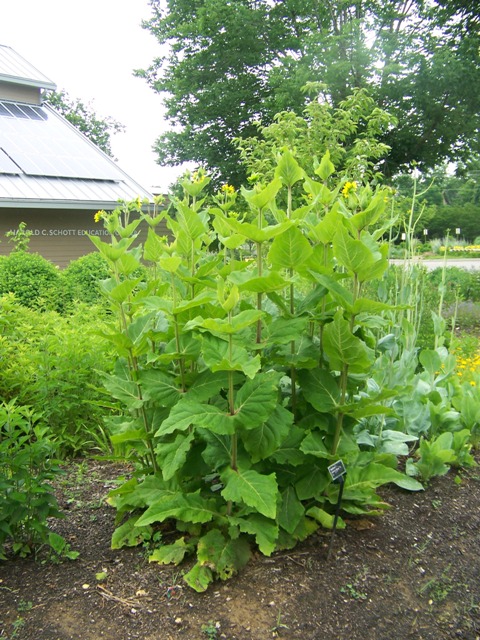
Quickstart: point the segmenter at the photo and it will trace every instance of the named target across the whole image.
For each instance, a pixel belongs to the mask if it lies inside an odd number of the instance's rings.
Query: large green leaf
[[[110,442],[115,445],[140,440],[147,440],[147,435],[145,426],[140,418],[121,418],[119,419],[109,421],[110,435]]]
[[[125,253],[135,239],[135,235],[129,238],[123,238],[118,242],[114,244],[103,242],[98,236],[92,235],[88,235],[90,239],[99,251],[103,257],[112,262],[117,262]]]
[[[199,564],[211,567],[221,580],[225,580],[231,578],[237,571],[245,566],[250,557],[250,548],[247,541],[242,537],[235,539],[225,538],[223,534],[217,529],[212,529],[199,539],[197,547],[197,557]]]
[[[166,443],[159,443],[155,450],[159,466],[162,472],[163,478],[167,481],[172,478],[175,474],[184,464],[189,450],[195,437],[194,431],[186,435],[182,434],[178,434],[172,442]]]
[[[275,169],[275,178],[281,178],[283,184],[288,187],[292,187],[297,182],[303,179],[305,175],[304,171],[300,166],[290,150],[285,150],[277,161],[277,165]]]
[[[185,542],[185,538],[181,537],[171,544],[167,545],[162,545],[161,547],[154,549],[153,553],[148,558],[148,562],[156,562],[164,565],[171,564],[178,565],[182,562],[186,555],[191,553],[194,549],[194,544]]]
[[[281,443],[285,440],[293,423],[293,414],[289,411],[278,404],[272,413],[268,418],[266,422],[259,427],[243,431],[241,435],[244,446],[250,455],[253,464],[268,457],[276,451]]]
[[[312,247],[300,230],[296,227],[291,227],[283,233],[275,238],[268,253],[268,259],[275,268],[280,269],[294,269],[299,265],[306,261],[312,252]]]
[[[140,393],[139,386],[133,381],[122,378],[123,377],[107,374],[102,374],[102,379],[106,390],[115,398],[123,402],[129,410],[139,409],[143,405],[144,401]]]
[[[184,579],[187,584],[196,591],[200,593],[204,592],[208,587],[214,578],[212,571],[209,566],[202,565],[197,562],[188,573],[184,574]]]
[[[339,226],[333,239],[333,243],[335,255],[340,264],[352,272],[358,274],[363,272],[365,268],[369,268],[374,261],[371,250],[363,244],[360,240],[352,238],[343,224]]]
[[[198,431],[207,444],[202,453],[202,457],[206,463],[213,470],[226,466],[230,462],[231,456],[231,436],[224,436],[202,429]]]
[[[262,210],[273,203],[278,192],[282,185],[282,181],[278,178],[274,178],[267,186],[260,191],[256,190],[248,190],[242,186],[242,195],[251,207]]]
[[[140,371],[138,375],[144,399],[154,400],[159,406],[169,407],[174,406],[180,397],[181,391],[178,386],[173,377],[157,369],[148,369]]]
[[[226,335],[231,334],[235,334],[255,323],[266,315],[263,311],[255,310],[246,310],[237,314],[231,319],[226,318],[222,319],[218,318],[205,318],[199,317],[195,318],[191,321],[186,323],[184,328],[187,331],[200,327],[209,331],[214,334]]]
[[[153,327],[156,316],[156,313],[152,312],[144,315],[137,315],[129,325],[126,333],[132,344],[137,355],[150,346],[148,340],[150,332]]]
[[[275,551],[279,530],[277,525],[271,520],[260,514],[252,513],[243,518],[237,517],[228,517],[229,524],[236,527],[242,532],[255,536],[255,540],[261,553],[268,556]]]
[[[178,314],[203,305],[216,302],[216,297],[214,291],[201,291],[195,298],[178,303],[176,307],[172,309],[172,314]]]
[[[349,219],[349,223],[355,227],[356,229],[360,231],[379,220],[385,210],[386,202],[386,190],[382,190],[375,194],[366,208],[362,211],[354,215]]]
[[[323,528],[332,529],[333,527],[335,516],[318,507],[314,506],[306,511],[306,515],[312,518],[321,524]],[[337,520],[336,529],[344,529],[346,525],[343,519],[339,517]]]
[[[204,361],[207,367],[213,372],[222,371],[243,371],[249,378],[253,378],[261,366],[261,360],[259,355],[252,357],[250,353],[244,348],[236,344],[233,345],[233,349],[231,350],[227,341],[212,335],[204,334],[201,342]]]
[[[186,398],[182,398],[172,409],[167,419],[163,421],[160,427],[156,433],[157,437],[179,431],[186,431],[190,426],[199,427],[203,427],[221,435],[233,434],[235,429],[234,426],[234,418],[230,416],[214,405],[204,404],[190,400]]]
[[[253,274],[250,272],[232,272],[229,279],[236,284],[237,284],[240,291],[246,291],[254,293],[264,293],[283,289],[290,283],[279,272],[275,271],[268,272],[260,276]]]
[[[321,243],[326,245],[331,243],[337,230],[342,223],[342,216],[338,211],[338,207],[334,205],[327,213],[320,222],[310,228],[308,234],[311,240],[316,243]]]
[[[293,426],[290,430],[289,434],[286,438],[272,455],[273,459],[278,463],[282,465],[291,465],[295,467],[303,464],[306,458],[305,454],[300,450],[300,446],[305,436],[305,431],[299,427]]]
[[[393,483],[402,488],[411,491],[416,491],[423,490],[421,483],[397,470],[378,463],[373,462],[365,466],[353,466],[348,468],[345,482],[344,495],[344,500],[362,500],[365,492],[369,492],[373,489],[388,483]]]
[[[189,400],[193,400],[199,402],[203,402],[208,400],[215,396],[226,386],[227,382],[225,374],[221,372],[213,373],[208,370],[206,370],[198,374],[198,375],[185,394],[185,397]]]
[[[221,493],[225,500],[230,500],[236,503],[248,505],[267,517],[274,519],[276,515],[276,506],[278,494],[278,489],[274,473],[267,475],[263,475],[254,470],[236,470],[228,468],[221,474],[221,478],[225,486]]]
[[[217,234],[218,239],[223,245],[229,249],[236,249],[245,243],[245,236],[238,234],[232,234],[232,230],[223,217],[223,212],[219,209],[216,208],[210,211],[216,216],[213,220],[213,226]]]
[[[326,180],[335,172],[335,168],[334,164],[330,161],[330,152],[328,149],[323,156],[318,167],[315,170],[315,174],[319,176],[322,180]]]
[[[440,371],[442,364],[442,360],[439,353],[434,350],[425,349],[420,352],[419,359],[420,363],[424,368],[431,376],[435,376]]]
[[[109,492],[107,502],[119,511],[131,510],[135,508],[144,508],[165,497],[172,497],[176,493],[170,490],[166,490],[164,480],[157,475],[149,475],[140,484],[135,477],[129,480],[116,489]]]
[[[278,386],[280,374],[273,372],[269,373],[258,374],[253,380],[248,380],[238,391],[235,398],[235,422],[246,429],[252,429],[262,425],[272,413],[276,406],[278,401]]]
[[[386,250],[373,241],[370,235],[366,233],[361,235],[361,239],[355,239],[351,237],[345,226],[340,225],[333,239],[333,246],[336,258],[340,264],[350,271],[356,274],[361,282],[372,280],[379,277],[385,270],[388,266],[387,254]]]
[[[336,302],[350,312],[353,312],[353,297],[351,291],[342,286],[337,278],[325,274],[317,273],[312,273],[313,276],[321,285],[325,287]]]
[[[139,545],[145,541],[150,539],[153,530],[151,526],[147,525],[138,525],[138,515],[130,518],[124,523],[115,529],[112,535],[111,544],[111,549],[119,549],[126,546],[130,547]]]
[[[307,454],[312,455],[318,458],[329,459],[332,457],[324,442],[324,436],[318,430],[314,430],[309,432],[305,437],[300,447],[303,453]]]
[[[334,379],[328,370],[318,368],[316,369],[298,371],[298,379],[301,386],[304,397],[318,412],[328,413],[334,411],[340,399],[340,391],[336,379]]]
[[[168,519],[172,518],[191,523],[207,523],[220,516],[215,499],[205,499],[198,492],[189,494],[183,494],[178,492],[175,495],[166,497],[153,503],[140,517],[135,526],[142,526],[158,522],[163,522]]]
[[[179,256],[164,256],[159,259],[159,264],[162,269],[167,272],[173,274],[177,272],[179,268],[183,261],[183,259]]]
[[[181,228],[192,241],[204,235],[208,230],[207,218],[203,215],[201,215],[194,210],[183,203],[177,200],[175,204],[177,212],[176,213],[176,220]]]
[[[305,513],[305,510],[295,491],[294,487],[288,486],[282,493],[282,501],[280,510],[278,516],[278,524],[289,533],[293,534],[299,523]]]
[[[151,228],[149,228],[147,238],[144,244],[144,254],[143,256],[145,260],[156,263],[165,252],[165,243],[157,233]]]
[[[125,302],[131,298],[133,292],[140,282],[141,278],[133,280],[126,280],[118,284],[113,287],[108,289],[108,294],[109,298],[119,304]],[[103,280],[102,286],[105,282]]]
[[[307,318],[288,318],[280,317],[274,319],[271,323],[266,326],[264,333],[264,339],[267,344],[289,344],[293,341],[297,340],[299,336],[305,332],[308,322]]]
[[[367,346],[363,341],[352,333],[349,323],[343,318],[341,310],[335,314],[334,321],[325,326],[323,337],[323,344],[325,352],[329,359],[331,369],[337,371],[341,371],[344,365],[348,365],[350,373],[366,373],[370,368],[374,359],[374,351]]]
[[[297,495],[300,500],[307,500],[320,497],[328,485],[330,481],[326,468],[328,464],[309,463],[298,469],[295,487]]]
[[[292,221],[286,221],[276,225],[272,225],[261,228],[257,225],[245,222],[239,222],[238,220],[229,218],[226,221],[233,231],[242,235],[249,240],[256,243],[263,243],[283,233],[294,224]]]

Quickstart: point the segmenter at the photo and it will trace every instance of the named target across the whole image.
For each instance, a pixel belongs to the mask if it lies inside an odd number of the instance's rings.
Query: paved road
[[[447,261],[447,267],[457,267],[469,270],[480,270],[480,258],[462,259],[449,259]],[[414,260],[428,269],[426,270],[431,270],[443,267],[444,262],[443,259],[432,260],[419,258]],[[404,264],[404,260],[393,259],[389,261],[392,264],[400,265]]]

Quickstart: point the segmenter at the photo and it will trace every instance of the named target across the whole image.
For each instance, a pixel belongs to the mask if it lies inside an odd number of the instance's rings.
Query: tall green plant
[[[23,557],[31,553],[41,545],[49,542],[51,534],[49,519],[61,516],[50,482],[59,472],[58,462],[54,459],[56,448],[49,436],[49,431],[42,419],[42,415],[29,407],[17,405],[15,401],[0,403],[0,559],[5,560],[10,551]]]
[[[184,578],[195,589],[202,592],[215,577],[226,578],[248,561],[252,542],[267,556],[280,547],[290,547],[320,526],[331,527],[339,488],[329,477],[328,466],[340,456],[348,466],[343,506],[350,513],[379,513],[388,506],[376,494],[377,487],[389,481],[417,491],[422,485],[396,470],[396,455],[361,450],[354,438],[354,426],[366,416],[389,414],[382,402],[394,392],[369,385],[376,354],[375,332],[384,324],[381,315],[389,306],[363,297],[365,284],[381,275],[387,267],[387,247],[381,241],[387,225],[382,224],[387,191],[351,182],[334,183],[334,168],[327,153],[318,166],[315,179],[307,178],[291,151],[282,152],[272,182],[242,191],[247,210],[241,215],[222,205],[207,210],[201,193],[208,180],[200,173],[184,183],[184,198],[174,200],[175,215],[164,214],[173,238],[158,237],[150,214],[141,212],[135,221],[123,219],[120,211],[104,216],[111,242],[91,238],[110,266],[111,276],[102,286],[118,321],[107,336],[119,353],[114,374],[103,377],[107,391],[125,406],[125,412],[109,421],[114,444],[122,444],[139,464],[135,477],[111,493],[110,502],[118,509],[118,528],[112,537],[114,547],[147,538],[166,521],[175,521],[180,537],[155,551],[151,560],[178,563],[188,554],[196,553],[196,563]],[[151,223],[144,248],[131,248],[141,216]],[[240,260],[227,251],[233,247],[254,247],[248,260]],[[142,258],[153,266],[146,280],[134,276]],[[221,254],[209,249],[218,243],[226,248]],[[287,202],[285,211],[277,203]]]

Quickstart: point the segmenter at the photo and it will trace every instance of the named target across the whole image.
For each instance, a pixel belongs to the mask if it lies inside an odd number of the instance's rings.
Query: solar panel
[[[40,176],[108,180],[123,180],[124,176],[116,166],[105,157],[57,114],[52,109],[45,106],[31,106],[3,101],[0,105],[0,146],[18,167],[27,175]],[[8,166],[2,160],[0,166]]]
[[[9,174],[20,174],[21,172],[19,168],[15,164],[8,156],[3,149],[0,148],[0,173]]]

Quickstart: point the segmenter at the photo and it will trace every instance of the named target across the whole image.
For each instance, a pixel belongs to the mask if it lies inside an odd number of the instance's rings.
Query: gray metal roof
[[[153,195],[130,177],[109,157],[49,105],[33,105],[11,100],[0,100],[0,208],[53,208],[76,209],[114,209],[119,200],[131,200],[138,197],[152,199]],[[18,68],[20,56],[8,56],[12,49],[0,45],[0,83],[17,68],[19,73],[32,76],[34,71],[37,75],[30,82],[42,82],[40,73],[23,60],[24,67]],[[45,83],[38,86],[46,87]]]
[[[49,79],[10,47],[4,45],[0,45],[0,81],[4,81],[52,90],[56,90],[56,84]]]

